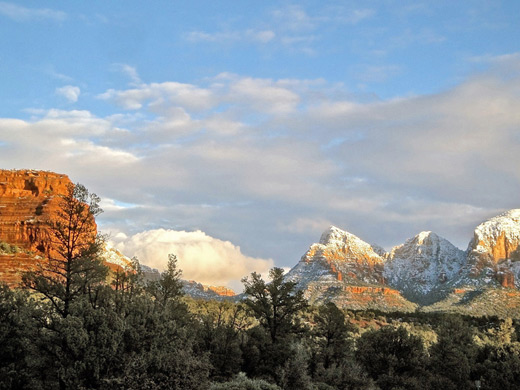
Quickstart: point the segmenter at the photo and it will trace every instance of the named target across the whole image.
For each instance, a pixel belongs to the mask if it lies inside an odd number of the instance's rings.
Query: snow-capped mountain
[[[514,209],[483,222],[476,229],[467,251],[460,250],[448,241],[432,232],[422,232],[386,253],[380,247],[369,244],[352,234],[332,226],[323,233],[319,242],[311,245],[298,264],[289,271],[286,278],[295,282],[311,302],[333,301],[341,306],[355,309],[374,308],[385,310],[413,310],[419,305],[430,305],[431,310],[453,310],[471,312],[473,306],[485,307],[485,297],[503,297],[490,302],[499,312],[508,313],[512,307],[517,311],[520,300],[520,225],[520,209]],[[499,310],[502,303],[504,310]]]
[[[456,283],[460,285],[467,285],[480,287],[489,285],[520,288],[520,209],[513,209],[490,219],[478,225],[474,232],[474,236],[467,249],[467,262],[466,271],[462,278]]]
[[[401,291],[406,298],[414,302],[425,304],[431,303],[447,295],[446,286],[448,281],[452,280],[459,275],[466,262],[466,256],[465,252],[457,248],[447,240],[430,231],[420,233],[414,237],[409,239],[403,244],[395,247],[386,255],[387,259],[384,271],[385,280],[391,286]]]
[[[372,246],[350,233],[332,226],[323,233],[319,242],[311,245],[309,249],[303,256],[300,261],[287,275],[287,279],[304,285],[309,281],[321,280],[326,281],[338,281],[346,283],[379,284],[383,282],[383,273],[384,261],[382,257],[375,252]]]
[[[384,259],[376,251],[381,252],[380,248],[376,248],[350,233],[332,226],[323,233],[319,242],[311,245],[308,251],[304,254],[299,263],[288,272],[285,279],[295,282],[309,300],[316,303],[327,301],[332,301],[339,306],[360,309],[402,310],[407,311],[414,310],[417,306],[403,298],[399,292],[384,284],[383,272],[384,268]]]

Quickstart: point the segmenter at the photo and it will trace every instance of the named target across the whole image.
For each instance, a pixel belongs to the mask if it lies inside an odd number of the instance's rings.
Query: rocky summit
[[[337,227],[331,227],[323,233],[319,242],[311,245],[300,261],[287,275],[287,279],[295,282],[312,302],[332,301],[345,308],[360,309],[374,308],[382,310],[414,310],[418,308],[427,311],[458,311],[470,314],[482,314],[519,317],[520,310],[520,209],[514,209],[488,220],[477,226],[467,250],[463,252],[445,239],[432,232],[422,232],[386,252]]]

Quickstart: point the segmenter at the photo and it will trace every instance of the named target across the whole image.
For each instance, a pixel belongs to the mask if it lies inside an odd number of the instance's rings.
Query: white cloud
[[[80,88],[76,86],[68,85],[56,89],[56,94],[62,96],[72,103],[77,102],[78,99],[80,94]]]
[[[294,31],[297,31],[314,29],[318,21],[308,15],[304,8],[299,5],[290,5],[274,11],[273,14],[274,18],[277,22],[282,28],[287,29]]]
[[[64,12],[45,8],[29,8],[21,6],[16,4],[5,2],[0,2],[0,13],[16,21],[20,22],[36,20],[45,20],[62,21],[66,19],[68,15]]]
[[[175,229],[174,241],[186,230],[218,231],[260,258],[276,258],[278,266],[293,265],[307,246],[295,240],[287,243],[280,231],[296,237],[318,234],[329,221],[340,227],[355,228],[364,239],[384,245],[396,244],[422,230],[433,230],[454,241],[470,239],[472,224],[501,209],[519,206],[515,196],[520,190],[520,136],[520,77],[513,63],[515,59],[509,58],[507,76],[495,70],[479,74],[442,93],[366,103],[349,94],[345,87],[320,80],[276,80],[247,77],[226,73],[191,84],[174,82],[140,84],[125,90],[110,90],[101,96],[133,110],[129,113],[117,113],[101,118],[88,111],[72,110],[31,110],[32,120],[0,119],[0,165],[7,167],[30,167],[66,173],[106,198],[106,212],[101,216],[100,225],[131,235],[139,231],[170,227]],[[230,247],[199,235],[200,245],[212,248]],[[196,233],[185,234],[185,239],[192,240]],[[140,207],[127,207],[116,199]],[[228,249],[238,259],[240,251]]]
[[[202,31],[191,31],[184,36],[188,41],[195,42],[207,42],[224,43],[232,41],[236,41],[240,40],[241,35],[239,31],[223,32],[218,32],[210,33]]]
[[[249,102],[253,108],[258,111],[276,112],[280,113],[294,110],[300,99],[298,95],[292,91],[269,80],[264,79],[240,78],[230,85],[230,93],[237,102]]]
[[[375,11],[371,9],[358,9],[351,11],[345,18],[346,21],[350,23],[355,24],[359,23],[361,21],[369,18],[375,14]]]
[[[302,217],[298,218],[287,224],[281,224],[279,227],[280,230],[285,230],[292,233],[312,233],[317,236],[323,232],[327,227],[333,225],[333,224],[330,220],[322,218],[321,216],[317,216],[313,217]]]
[[[128,256],[137,256],[143,264],[162,270],[166,267],[169,252],[177,255],[179,268],[183,271],[182,278],[190,280],[195,280],[204,284],[235,286],[237,281],[253,272],[265,272],[273,266],[273,261],[269,259],[254,258],[243,254],[239,248],[228,241],[224,241],[210,236],[201,231],[190,232],[161,229],[155,229],[136,234],[115,244],[115,247]]]
[[[113,64],[112,68],[115,70],[120,72],[127,76],[131,81],[132,86],[133,85],[138,85],[142,82],[136,68],[130,65],[126,64]]]
[[[142,108],[146,102],[149,107],[157,107],[177,105],[181,106],[194,110],[205,110],[209,109],[215,104],[215,100],[210,91],[206,89],[189,84],[173,82],[144,84],[135,88],[122,91],[111,89],[97,97],[104,100],[112,100],[124,108],[130,110],[137,110]]]
[[[137,207],[137,205],[119,201],[111,198],[104,197],[103,199],[102,197],[100,204],[101,208],[105,211],[115,211],[128,210],[126,209]],[[125,233],[119,232],[119,236],[117,237],[121,237],[121,235],[126,237]]]
[[[264,30],[248,29],[244,31],[239,30],[229,31],[222,31],[209,33],[204,31],[192,31],[186,34],[185,35],[185,39],[194,43],[205,42],[223,44],[241,42],[250,42],[264,44],[268,43],[276,37],[276,33],[271,30]]]
[[[273,40],[276,36],[275,32],[271,30],[262,30],[258,31],[252,30],[248,30],[246,35],[252,39],[254,41],[256,41],[264,44],[269,42]]]

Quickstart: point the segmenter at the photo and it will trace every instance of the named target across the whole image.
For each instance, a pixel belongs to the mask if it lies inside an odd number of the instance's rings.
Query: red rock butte
[[[21,272],[33,269],[51,250],[47,236],[46,221],[52,218],[57,211],[59,196],[67,193],[67,188],[72,182],[66,175],[46,171],[26,170],[0,170],[0,238],[3,248],[0,248],[0,280],[14,287],[21,281]],[[113,268],[114,264],[106,264]]]

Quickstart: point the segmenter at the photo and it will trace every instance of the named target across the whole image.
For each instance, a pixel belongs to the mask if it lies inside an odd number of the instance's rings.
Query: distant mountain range
[[[352,234],[332,226],[323,233],[318,243],[313,244],[286,276],[287,280],[294,281],[312,303],[331,301],[344,308],[357,309],[376,309],[386,311],[454,311],[471,314],[520,317],[520,209],[514,209],[486,221],[477,226],[466,251],[462,251],[443,238],[431,232],[422,232],[387,252],[379,246],[369,244]],[[14,286],[19,283],[21,271],[32,269],[38,261],[42,261],[49,249],[44,220],[57,211],[56,197],[64,192],[71,181],[66,175],[32,170],[0,170],[0,280]],[[222,287],[205,286],[194,281],[184,281],[185,291],[190,296],[205,299],[239,299],[232,290]],[[106,264],[113,269],[124,268],[130,264],[130,259],[114,249],[106,246],[104,254]],[[159,278],[158,271],[143,266],[147,279]]]
[[[298,264],[289,271],[286,278],[297,283],[298,288],[302,289],[309,300],[313,302],[332,301],[345,308],[360,309],[400,310],[451,311],[520,317],[520,209],[514,209],[486,221],[477,226],[466,251],[457,248],[447,240],[431,232],[422,232],[386,252],[379,247],[367,243],[352,234],[332,226],[323,233],[319,242],[311,245]]]

